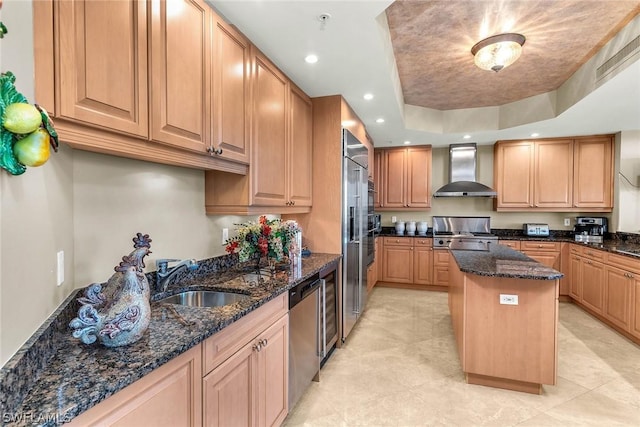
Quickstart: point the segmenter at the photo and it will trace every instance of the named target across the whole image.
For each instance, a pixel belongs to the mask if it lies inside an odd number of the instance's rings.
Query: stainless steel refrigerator
[[[343,128],[343,196],[342,229],[343,275],[342,304],[342,340],[344,341],[354,326],[365,307],[367,294],[366,287],[366,274],[367,264],[366,259],[367,237],[366,221],[367,217],[368,184],[368,148],[347,130]]]

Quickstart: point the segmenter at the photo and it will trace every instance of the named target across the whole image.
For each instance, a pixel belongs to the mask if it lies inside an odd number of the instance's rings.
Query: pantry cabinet
[[[431,197],[431,146],[418,146],[420,147],[376,150],[381,153],[380,177],[382,185],[378,187],[379,206],[378,210],[400,210],[417,208],[422,209],[430,209]]]
[[[202,394],[201,390],[202,372],[201,346],[198,345],[150,373],[72,420],[68,425],[72,427],[103,426],[131,426],[154,425],[189,426],[196,427],[202,425]]]
[[[605,136],[562,138],[528,141],[498,141],[494,147],[494,181],[498,195],[494,203],[497,211],[525,211],[529,210],[567,212],[585,210],[605,212],[611,210],[613,206],[612,194],[613,182],[612,168],[613,162],[613,137],[609,135]]]

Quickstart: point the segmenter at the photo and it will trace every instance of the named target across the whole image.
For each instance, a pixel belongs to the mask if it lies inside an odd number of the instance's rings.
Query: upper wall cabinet
[[[237,176],[211,171],[205,173],[205,199],[207,214],[237,214],[242,215],[264,213],[308,213],[312,203],[312,101],[299,89],[259,51],[254,48],[252,66],[251,137],[251,166],[247,176]]]
[[[247,105],[248,93],[248,42],[233,31],[229,31],[242,46],[244,58],[236,62],[237,52],[229,53],[229,49],[216,50],[214,43],[220,39],[220,20],[203,0],[149,1],[59,1],[43,0],[34,3],[34,29],[36,97],[54,116],[61,141],[75,148],[160,163],[246,174],[248,159]],[[224,146],[212,135],[227,132],[220,126],[243,129],[238,133],[243,140],[228,138],[237,149]],[[216,72],[226,66],[214,61],[229,57],[238,76],[239,84],[220,77]],[[216,92],[216,81],[223,79],[226,93]],[[229,97],[240,105],[230,106]],[[234,91],[240,86],[241,95]]]
[[[380,164],[380,173],[375,174],[381,178],[381,184],[377,187],[379,202],[378,210],[399,210],[416,208],[421,209],[430,208],[431,196],[431,146],[421,146],[417,147],[375,150],[381,153]]]
[[[56,104],[55,109],[58,117],[143,137],[148,136],[147,87],[147,3],[134,1],[107,2],[103,1],[55,1],[55,22],[57,30],[57,55],[55,79]]]
[[[579,138],[565,138],[529,141],[498,141],[494,148],[494,181],[498,195],[495,204],[497,211],[521,211],[532,210],[565,212],[574,211],[589,211],[598,212],[611,211],[613,205],[612,194],[613,136],[603,136]]]

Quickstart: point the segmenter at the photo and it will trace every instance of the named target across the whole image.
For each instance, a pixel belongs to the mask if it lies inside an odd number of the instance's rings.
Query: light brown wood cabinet
[[[379,178],[382,184],[378,186],[379,210],[429,209],[431,202],[431,146],[416,146],[418,147],[386,149],[375,150],[381,153]]]
[[[374,183],[375,187],[374,200],[374,207],[377,211],[381,207],[382,199],[382,184],[383,180],[382,173],[382,165],[384,158],[384,151],[377,149],[379,150],[374,150]]]
[[[521,244],[521,251],[528,256],[542,264],[557,270],[560,270],[561,258],[560,260],[561,250],[561,244],[558,242],[523,241],[522,241]]]
[[[422,285],[432,285],[433,263],[433,258],[432,239],[428,238],[408,237],[384,237],[382,262],[383,266],[381,280],[388,283]]]
[[[203,378],[204,418],[204,425],[219,426],[241,425],[246,426],[276,426],[281,424],[287,414],[288,371],[288,316],[285,315],[243,347],[210,373]]]
[[[509,247],[512,249],[520,251],[521,249],[521,242],[518,240],[499,240],[499,244]]]
[[[237,214],[242,215],[268,213],[308,213],[312,204],[312,106],[310,98],[290,81],[261,52],[253,48],[252,73],[253,78],[251,134],[251,167],[247,176],[232,175],[215,171],[207,171],[205,175],[205,204],[207,214]]]
[[[498,141],[494,147],[494,181],[498,195],[494,203],[497,211],[519,211],[534,210],[567,212],[588,209],[595,212],[611,211],[613,207],[612,193],[613,183],[612,167],[613,163],[613,137],[609,135],[589,137],[562,138],[528,141]]]
[[[451,255],[448,250],[444,249],[437,249],[433,251],[433,285],[442,286],[449,286],[449,260]]]
[[[243,174],[247,173],[246,161],[234,156],[212,156],[212,101],[215,95],[212,90],[213,50],[212,22],[220,20],[203,0],[149,1],[90,1],[56,2],[44,0],[34,3],[34,37],[37,62],[36,73],[36,95],[50,110],[56,121],[56,128],[62,141],[75,148],[160,163]],[[236,114],[235,110],[226,111],[227,117]]]
[[[69,426],[132,426],[155,425],[188,426],[202,426],[202,369],[201,346],[198,345],[150,373],[72,420]]]

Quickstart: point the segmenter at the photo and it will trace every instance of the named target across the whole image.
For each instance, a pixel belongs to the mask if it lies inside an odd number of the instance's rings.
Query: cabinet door
[[[374,201],[374,208],[380,208],[383,200],[383,168],[384,150],[375,150],[374,157],[374,182],[375,186]]]
[[[257,349],[253,340],[237,352],[214,370],[203,379],[203,425],[224,427],[229,426],[257,426],[257,413],[258,401],[257,396],[258,368]]]
[[[604,303],[604,283],[605,279],[604,264],[587,259],[582,259],[581,264],[582,297],[581,302],[586,306],[599,314],[602,314]]]
[[[578,207],[613,208],[612,191],[613,149],[613,140],[609,137],[595,137],[576,140],[574,148],[574,206]]]
[[[377,280],[383,280],[383,276],[384,254],[382,242],[382,238],[376,236],[375,241],[375,261],[377,271],[376,276]]]
[[[560,271],[560,252],[528,251],[523,251],[524,254],[544,265],[552,268]]]
[[[533,170],[534,172],[534,144],[530,142],[496,144],[495,149],[494,178],[494,183],[497,193],[497,207],[514,208],[526,208],[533,207],[534,201],[533,195],[534,187]]]
[[[607,266],[605,269],[604,296],[604,304],[603,315],[614,324],[625,330],[629,330],[632,292],[632,284],[631,273],[615,268]]]
[[[433,251],[431,245],[423,244],[417,241],[414,247],[414,262],[413,283],[417,284],[428,285],[432,284],[433,260]]]
[[[288,412],[288,360],[289,339],[288,334],[289,326],[287,314],[271,326],[255,340],[262,346],[257,354],[259,378],[258,385],[258,426],[277,426],[281,424]]]
[[[632,272],[631,276],[632,286],[631,309],[631,319],[630,330],[631,334],[640,339],[640,275]]]
[[[571,255],[570,262],[570,277],[571,279],[569,287],[569,295],[576,300],[580,302],[582,295],[582,282],[581,258],[575,255]]]
[[[289,95],[288,82],[285,76],[259,52],[255,49],[253,57],[253,104],[251,156],[251,183],[252,205],[285,206],[288,201],[286,197],[286,159],[287,117],[289,109]]]
[[[450,255],[449,250],[437,249],[432,251],[434,259],[433,264],[433,285],[444,286],[449,286],[449,261]]]
[[[198,345],[153,371],[137,381],[72,420],[69,426],[180,426],[190,426],[194,427],[202,425],[202,373],[201,346]]]
[[[573,173],[573,140],[567,140],[565,141],[537,141],[535,144],[535,159],[534,206],[542,208],[557,207],[572,207]]]
[[[402,208],[406,207],[405,189],[406,189],[406,160],[405,156],[406,150],[402,149],[397,149],[393,150],[384,150],[383,183],[383,199],[381,207],[388,208]]]
[[[211,144],[213,149],[222,150],[221,157],[249,164],[250,143],[249,132],[250,69],[251,65],[250,44],[240,33],[214,15],[213,50],[213,71],[212,106],[213,128]]]
[[[430,182],[431,174],[431,148],[419,147],[421,148],[408,148],[406,154],[407,176],[406,183],[407,187],[406,192],[406,203],[407,207],[416,208],[430,208],[431,197],[430,190],[431,186]]]
[[[63,1],[54,3],[56,21],[55,26],[60,41],[56,52],[56,115],[130,134],[148,137],[147,42],[147,3],[143,1]]]
[[[312,206],[312,181],[313,177],[312,170],[312,104],[310,98],[295,86],[291,85],[290,128],[290,136],[288,140],[289,165],[287,178],[288,186],[288,201],[297,206]]]
[[[150,94],[151,116],[151,136],[152,140],[192,151],[205,153],[210,144],[211,42],[211,23],[212,15],[210,7],[200,0],[176,0],[169,2],[154,0],[152,6],[150,57],[152,90]]]
[[[383,275],[382,280],[387,282],[398,283],[413,283],[413,252],[412,247],[402,246],[390,246],[385,244],[383,249],[384,253],[383,262]]]

